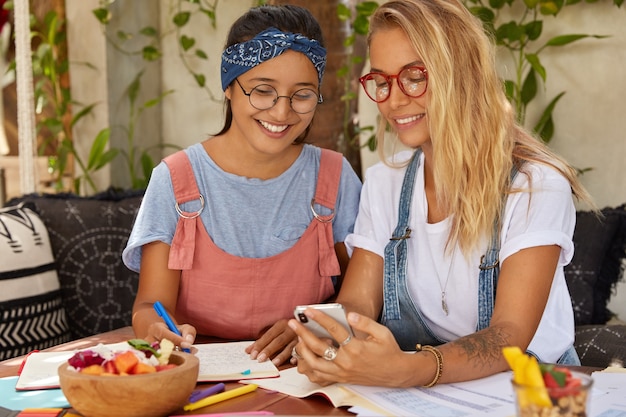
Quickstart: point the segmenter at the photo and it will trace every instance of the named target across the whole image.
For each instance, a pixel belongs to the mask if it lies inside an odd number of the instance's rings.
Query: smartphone
[[[333,340],[336,345],[338,345],[338,343],[328,332],[325,328],[313,320],[309,320],[307,316],[303,312],[308,308],[316,309],[323,312],[331,317],[341,324],[346,330],[350,336],[354,335],[350,325],[348,324],[346,314],[343,306],[338,303],[330,303],[326,304],[301,305],[294,308],[294,313],[295,318],[317,336],[321,338],[327,338]]]

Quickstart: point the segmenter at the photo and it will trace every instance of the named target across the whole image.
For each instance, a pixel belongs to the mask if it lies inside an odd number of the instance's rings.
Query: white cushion
[[[22,355],[32,350],[38,350],[71,340],[62,299],[59,280],[47,230],[37,214],[22,204],[0,209],[0,360]]]

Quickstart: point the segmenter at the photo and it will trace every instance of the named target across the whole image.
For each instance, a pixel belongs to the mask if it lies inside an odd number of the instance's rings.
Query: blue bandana
[[[300,34],[286,33],[272,27],[256,35],[253,39],[227,47],[222,54],[221,75],[222,89],[224,90],[239,76],[256,66],[281,54],[289,49],[305,54],[312,62],[318,73],[318,78],[320,85],[321,83],[326,63],[326,49],[316,40],[311,40],[305,36]]]

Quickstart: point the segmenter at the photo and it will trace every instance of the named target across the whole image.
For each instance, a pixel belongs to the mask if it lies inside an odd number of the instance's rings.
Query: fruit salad
[[[585,384],[567,368],[549,364],[539,364],[535,357],[526,354],[517,347],[507,347],[503,349],[503,354],[513,372],[513,383],[516,393],[518,412],[519,417],[529,417],[557,416],[566,417],[587,417],[586,407],[589,383]]]
[[[69,366],[77,371],[85,374],[111,376],[144,374],[158,372],[173,368],[178,365],[168,363],[171,353],[174,349],[174,344],[166,339],[151,344],[141,339],[130,339],[128,343],[128,350],[113,350],[109,347],[101,344],[93,348],[77,352],[68,361]]]

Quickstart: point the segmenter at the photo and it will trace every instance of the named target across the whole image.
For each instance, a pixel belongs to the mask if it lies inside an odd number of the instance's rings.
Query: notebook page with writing
[[[279,377],[279,372],[276,366],[269,360],[263,362],[259,362],[250,358],[250,355],[245,352],[245,348],[254,342],[250,341],[244,341],[242,342],[214,343],[193,345],[198,351],[194,353],[198,358],[200,362],[198,381],[203,382],[228,381],[235,380]]]

